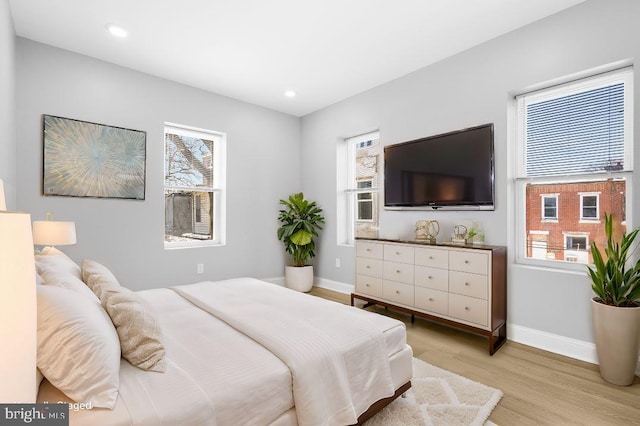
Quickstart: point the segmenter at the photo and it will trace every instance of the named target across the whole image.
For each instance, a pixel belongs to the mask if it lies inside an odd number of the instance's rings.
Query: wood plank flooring
[[[416,318],[415,323],[411,324],[409,315],[378,307],[369,307],[368,310],[396,318],[406,323],[408,344],[412,346],[415,357],[468,378],[502,390],[505,395],[490,416],[490,420],[500,426],[523,425],[640,425],[640,378],[636,377],[632,386],[622,387],[609,384],[599,376],[598,366],[509,341],[492,357],[488,356],[487,339]],[[349,295],[315,287],[311,294],[343,303],[349,304]]]

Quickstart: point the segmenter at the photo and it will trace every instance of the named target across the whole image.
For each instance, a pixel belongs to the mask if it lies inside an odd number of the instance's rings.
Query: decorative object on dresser
[[[468,231],[467,227],[463,225],[455,225],[454,227],[454,231],[451,242],[457,244],[465,244],[467,243],[467,239]]]
[[[415,237],[416,240],[423,240],[431,244],[436,244],[436,237],[439,233],[439,223],[435,220],[419,220],[416,222]]]
[[[428,246],[415,242],[394,240],[356,239],[356,277],[355,292],[351,296],[351,306],[356,299],[392,308],[450,326],[485,336],[489,338],[489,352],[492,356],[506,341],[506,247],[485,245],[479,246],[437,244]]]
[[[588,270],[592,283],[592,288],[596,296],[592,300],[592,310],[595,342],[601,376],[608,382],[618,385],[627,386],[633,383],[638,360],[640,339],[640,259],[627,270],[627,263],[631,255],[630,251],[638,234],[639,229],[623,234],[620,242],[613,240],[613,216],[605,212],[605,228],[607,239],[607,245],[605,249],[606,261],[594,240],[591,245],[594,267],[588,266]]]
[[[293,257],[293,266],[285,266],[285,282],[287,287],[304,292],[310,291],[313,285],[313,267],[305,264],[315,256],[315,247],[314,236],[318,236],[317,230],[321,230],[325,220],[322,214],[322,209],[318,207],[316,203],[304,199],[303,193],[298,193],[289,196],[288,200],[280,200],[280,204],[286,208],[279,211],[278,221],[282,225],[278,228],[277,235],[279,240],[284,241],[285,251]]]

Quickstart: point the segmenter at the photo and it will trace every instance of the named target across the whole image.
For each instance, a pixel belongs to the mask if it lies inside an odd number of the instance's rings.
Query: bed
[[[361,424],[411,386],[412,352],[406,341],[405,324],[390,318],[297,292],[253,278],[242,278],[135,292],[134,296],[153,316],[154,325],[161,333],[162,358],[156,371],[140,369],[124,358],[117,358],[117,393],[111,393],[112,405],[107,408],[88,402],[83,396],[69,397],[64,374],[56,376],[56,370],[47,370],[49,362],[61,362],[62,354],[57,346],[51,361],[41,360],[41,343],[63,338],[45,338],[47,331],[57,334],[62,327],[53,327],[50,312],[67,312],[59,304],[82,305],[90,297],[68,278],[55,280],[42,266],[44,259],[40,255],[38,297],[42,320],[50,324],[39,324],[39,344],[38,365],[46,377],[39,386],[38,402],[69,402],[71,425],[302,425],[334,425]],[[81,381],[87,379],[94,388],[102,373],[86,374],[88,368],[74,367],[73,374],[83,369]],[[104,339],[95,339],[106,348],[93,352],[112,357]],[[112,281],[116,278],[102,274],[103,280]],[[102,293],[102,305],[111,315]],[[69,366],[56,368],[69,373]]]

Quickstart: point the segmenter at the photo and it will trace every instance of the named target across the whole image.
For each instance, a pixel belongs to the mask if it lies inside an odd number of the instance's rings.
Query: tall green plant
[[[317,231],[322,229],[322,224],[324,224],[324,218],[322,215],[322,209],[317,206],[315,201],[314,203],[304,199],[303,193],[298,193],[289,196],[288,200],[281,200],[278,202],[286,208],[280,209],[278,219],[281,225],[277,232],[278,239],[284,242],[286,252],[293,256],[294,266],[305,266],[308,260],[315,257],[315,244],[313,237],[318,235]]]
[[[623,234],[620,242],[614,241],[613,236],[613,220],[610,214],[605,213],[605,230],[607,238],[607,246],[605,250],[606,262],[594,240],[591,245],[594,267],[589,266],[588,270],[592,281],[592,288],[598,299],[604,304],[621,307],[638,306],[637,301],[640,297],[640,261],[639,259],[631,269],[626,268],[630,255],[629,251],[639,231],[637,229],[628,234]]]

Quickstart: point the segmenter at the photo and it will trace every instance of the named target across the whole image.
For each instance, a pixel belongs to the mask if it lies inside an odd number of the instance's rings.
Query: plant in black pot
[[[594,241],[591,245],[594,266],[587,267],[592,283],[592,288],[596,296],[592,300],[594,334],[601,376],[608,382],[619,385],[629,385],[633,382],[640,348],[640,259],[634,264],[630,261],[633,245],[639,231],[638,228],[628,234],[624,233],[619,241],[615,241],[613,234],[613,220],[610,214],[605,213],[605,229],[607,240],[604,257]]]
[[[282,225],[278,228],[277,235],[279,240],[284,241],[285,251],[293,257],[293,266],[285,266],[285,278],[286,286],[299,291],[308,292],[313,287],[313,267],[306,263],[316,255],[314,237],[318,237],[318,231],[322,229],[324,222],[321,208],[317,206],[316,202],[305,200],[303,193],[298,193],[289,196],[288,200],[280,200],[280,204],[285,207],[279,211],[278,221]]]

